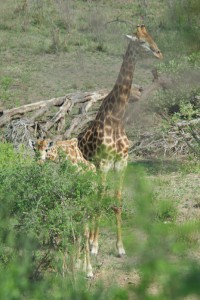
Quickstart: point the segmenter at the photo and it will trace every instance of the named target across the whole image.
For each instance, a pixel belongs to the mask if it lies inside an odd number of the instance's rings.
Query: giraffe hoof
[[[93,246],[91,248],[91,255],[92,255],[96,256],[98,253],[98,245],[95,246],[93,243]]]
[[[124,256],[125,256],[126,253],[123,247],[121,248],[119,248],[118,251],[118,257],[120,257],[120,258]]]
[[[87,279],[92,279],[94,276],[93,272],[91,271],[89,271],[86,276]]]
[[[118,254],[117,257],[119,258],[123,258],[126,254],[125,253],[123,254]]]

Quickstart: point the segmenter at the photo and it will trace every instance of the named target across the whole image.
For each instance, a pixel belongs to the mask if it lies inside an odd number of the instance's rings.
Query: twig
[[[105,23],[105,27],[108,27],[106,26],[112,23],[117,22],[128,24],[131,24],[134,28],[134,23],[128,20],[124,20],[119,18],[118,16],[116,19],[110,21]],[[136,16],[139,14],[134,15]]]

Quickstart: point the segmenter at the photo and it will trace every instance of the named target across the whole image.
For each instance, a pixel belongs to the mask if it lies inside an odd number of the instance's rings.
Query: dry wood
[[[29,104],[25,105],[15,108],[7,110],[2,111],[2,114],[0,118],[0,127],[4,126],[7,123],[17,115],[17,116],[26,114],[26,113],[34,111],[40,109],[45,109],[46,107],[57,106],[61,106],[65,100],[65,97],[61,97],[57,98],[54,98],[49,100],[45,100]]]
[[[78,115],[74,118],[73,119],[71,123],[69,128],[67,129],[63,135],[64,140],[65,139],[69,138],[72,134],[72,133],[77,132],[83,129],[85,125],[89,123],[89,122],[93,120],[96,114],[96,112],[91,112],[91,113],[86,115],[85,113],[84,115],[82,114]]]
[[[13,119],[18,119],[31,112],[34,112],[30,118],[34,122],[39,118],[40,118],[50,111],[51,107],[59,107],[59,111],[49,119],[46,123],[44,127],[45,131],[49,131],[56,123],[58,131],[62,131],[64,128],[66,114],[67,116],[75,105],[80,105],[80,114],[85,115],[92,107],[97,101],[103,100],[108,93],[108,90],[98,90],[100,91],[88,92],[79,92],[68,94],[62,97],[54,98],[33,103],[21,106],[16,108],[1,110],[0,119],[0,127],[2,127]],[[167,83],[166,79],[163,80],[163,78],[158,76],[157,71],[153,70],[153,74],[154,78],[152,83],[143,91],[142,99],[146,99],[153,91],[161,87],[164,88],[166,87]],[[138,95],[136,95],[134,101],[139,99]],[[76,117],[80,119],[80,116]],[[91,117],[88,118],[91,119]]]
[[[42,116],[53,106],[60,107],[60,111],[52,118],[51,122],[47,125],[47,130],[52,127],[52,123],[55,123],[62,119],[65,114],[69,112],[74,105],[87,103],[85,111],[87,111],[92,104],[97,101],[101,100],[109,93],[105,90],[99,90],[101,91],[87,92],[80,92],[72,94],[72,93],[62,97],[54,98],[33,103],[10,109],[6,109],[1,111],[0,122],[0,127],[4,126],[4,125],[12,120],[20,117],[30,112],[36,111],[31,118],[33,122],[37,118]]]
[[[107,90],[98,90],[100,91],[88,92],[77,92],[68,94],[62,97],[54,98],[25,105],[7,110],[5,109],[1,109],[0,114],[0,128],[8,124],[5,136],[7,136],[8,140],[17,145],[20,143],[20,138],[25,143],[27,143],[28,138],[36,136],[48,136],[52,138],[51,129],[53,129],[55,139],[58,134],[61,138],[66,139],[81,132],[95,117],[99,105],[95,106],[94,104],[98,102],[100,103],[107,95],[109,91]],[[153,81],[144,89],[138,86],[133,86],[132,92],[130,98],[130,102],[141,100],[145,100],[156,90],[161,88],[166,89],[170,88],[172,84],[170,80],[158,75],[157,69],[152,70],[153,77]],[[153,137],[143,137],[141,136],[136,144],[131,147],[131,152],[136,152],[145,151],[145,147],[156,148],[158,140]],[[168,151],[167,146],[164,146],[165,151]],[[68,122],[68,127],[66,130],[66,125]],[[185,126],[183,122],[180,126]]]
[[[190,122],[195,120],[188,121],[188,122],[184,121],[184,128],[179,127],[178,124],[180,125],[180,122],[176,123],[171,123],[170,128],[166,131],[162,131],[156,128],[150,132],[139,133],[137,137],[136,142],[131,145],[129,153],[133,153],[138,156],[147,157],[154,157],[162,155],[165,156],[183,156],[192,153],[196,155],[196,157],[200,157],[200,151],[199,147],[200,143],[200,133],[196,131],[191,129],[189,125],[194,122]],[[195,126],[198,123],[195,122]]]
[[[177,123],[177,125],[176,123],[177,127],[181,128],[193,125],[196,125],[200,123],[200,118],[195,118],[197,119],[188,120],[190,121],[184,121],[186,120]]]
[[[11,109],[10,110],[2,109],[0,116],[0,127],[6,126],[4,133],[6,140],[13,143],[17,148],[20,143],[28,144],[29,138],[40,137],[46,137],[55,138],[65,130],[66,124],[66,118],[73,118],[70,114],[73,107],[76,106],[80,113],[75,117],[65,135],[66,137],[70,137],[72,133],[74,133],[76,129],[81,127],[94,117],[95,112],[87,112],[95,102],[100,101],[107,95],[108,91],[104,90],[99,91],[91,92],[82,92],[72,93],[62,97],[50,99],[50,100],[41,101]],[[49,131],[54,126],[54,135]],[[53,107],[58,107],[57,111],[53,111]],[[55,129],[57,132],[55,135]]]
[[[70,113],[71,109],[76,105],[81,105],[80,113],[85,115],[95,102],[100,101],[108,94],[108,90],[99,90],[101,91],[87,92],[79,92],[68,94],[62,97],[54,98],[33,103],[10,109],[1,109],[0,116],[0,127],[2,127],[13,119],[16,119],[22,117],[27,113],[34,112],[30,118],[33,122],[44,115],[45,113],[49,112],[51,107],[60,107],[59,111],[49,120],[47,122],[45,126],[45,130],[47,131],[53,127],[55,123],[60,130],[64,130],[63,126],[66,115]],[[157,71],[153,70],[153,74],[154,78],[153,82],[143,91],[142,99],[146,99],[153,91],[161,87],[165,89],[169,82],[164,78],[158,76]],[[56,124],[58,123],[63,123],[62,124]]]

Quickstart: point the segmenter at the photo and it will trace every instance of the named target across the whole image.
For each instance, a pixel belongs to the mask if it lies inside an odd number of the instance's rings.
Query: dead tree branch
[[[33,103],[10,109],[0,109],[0,127],[4,127],[8,124],[5,131],[5,137],[11,142],[19,145],[21,137],[24,144],[27,144],[28,138],[38,136],[55,136],[53,137],[60,136],[65,139],[77,134],[82,131],[89,122],[93,121],[98,110],[100,102],[107,96],[109,90],[98,90],[100,91],[86,92],[79,92],[68,94],[62,97],[54,98]],[[153,82],[143,89],[141,87],[133,85],[130,97],[130,102],[134,102],[140,100],[145,100],[156,90],[161,88],[164,89],[170,88],[171,84],[170,80],[158,75],[157,69],[152,71],[153,77]],[[143,140],[139,147],[143,148]],[[150,146],[156,144],[153,140]],[[30,133],[26,133],[28,129]],[[21,134],[17,134],[19,130]],[[133,148],[130,150],[134,152]]]
[[[18,117],[23,115],[29,112],[35,111],[36,110],[40,110],[40,115],[42,115],[41,112],[44,111],[44,112],[52,106],[60,106],[64,103],[65,99],[65,97],[58,97],[60,98],[55,98],[48,100],[41,101],[25,105],[21,106],[20,107],[2,111],[2,114],[0,118],[0,127],[4,126],[7,123],[11,120],[16,118],[16,116]]]
[[[94,102],[102,100],[107,94],[107,90],[99,90],[101,91],[89,92],[80,92],[72,94],[69,94],[65,96],[37,102],[10,109],[6,109],[1,111],[0,122],[0,127],[2,127],[13,119],[20,118],[26,114],[34,111],[36,113],[32,115],[31,120],[34,122],[38,117],[42,117],[45,113],[49,111],[51,107],[55,106],[60,108],[59,112],[55,115],[47,125],[45,130],[49,130],[49,128],[52,128],[52,123],[54,124],[58,122],[65,114],[70,112],[74,105],[82,104],[86,103],[86,110],[90,109],[89,108]]]
[[[193,125],[196,125],[200,123],[200,118],[196,118],[198,119],[193,119],[188,121],[184,121],[186,120],[177,123],[177,125],[176,123],[177,127],[182,128]]]
[[[50,129],[54,128],[58,134],[62,133],[66,128],[66,119],[70,120],[71,116],[70,114],[73,108],[79,111],[79,113],[74,119],[66,132],[65,136],[70,137],[71,134],[75,132],[76,128],[80,128],[94,117],[94,112],[87,112],[92,108],[93,104],[104,99],[108,92],[109,91],[104,90],[89,92],[82,92],[72,93],[65,96],[48,100],[36,102],[31,104],[24,105],[17,108],[7,109],[2,109],[0,116],[0,127],[6,127],[4,131],[4,136],[9,142],[13,142],[15,146],[19,145],[21,143],[27,144],[29,137],[38,136],[42,137],[47,136],[52,136]],[[57,112],[55,112],[55,107],[59,108]]]

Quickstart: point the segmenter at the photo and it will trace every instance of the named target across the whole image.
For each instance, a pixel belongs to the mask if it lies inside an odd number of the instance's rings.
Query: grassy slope
[[[79,89],[84,90],[102,88],[111,88],[116,78],[122,60],[122,56],[125,50],[126,41],[123,35],[131,32],[132,28],[128,23],[118,22],[106,23],[117,19],[132,21],[135,25],[141,21],[142,8],[138,4],[127,1],[87,1],[68,1],[66,6],[61,0],[62,5],[56,5],[54,1],[43,1],[41,7],[34,6],[34,1],[28,1],[29,5],[27,9],[23,9],[22,2],[10,0],[2,3],[0,27],[1,64],[1,82],[0,97],[4,106],[9,107],[62,95],[70,91]],[[147,83],[151,73],[145,69],[151,69],[152,61],[148,67],[146,61],[138,65],[136,83],[141,84]],[[155,1],[152,1],[152,6],[148,11],[147,21],[151,23],[150,30],[154,32],[155,24],[152,20],[152,11],[159,16],[161,5]],[[153,37],[158,38],[157,29]],[[148,74],[143,75],[144,71]]]

